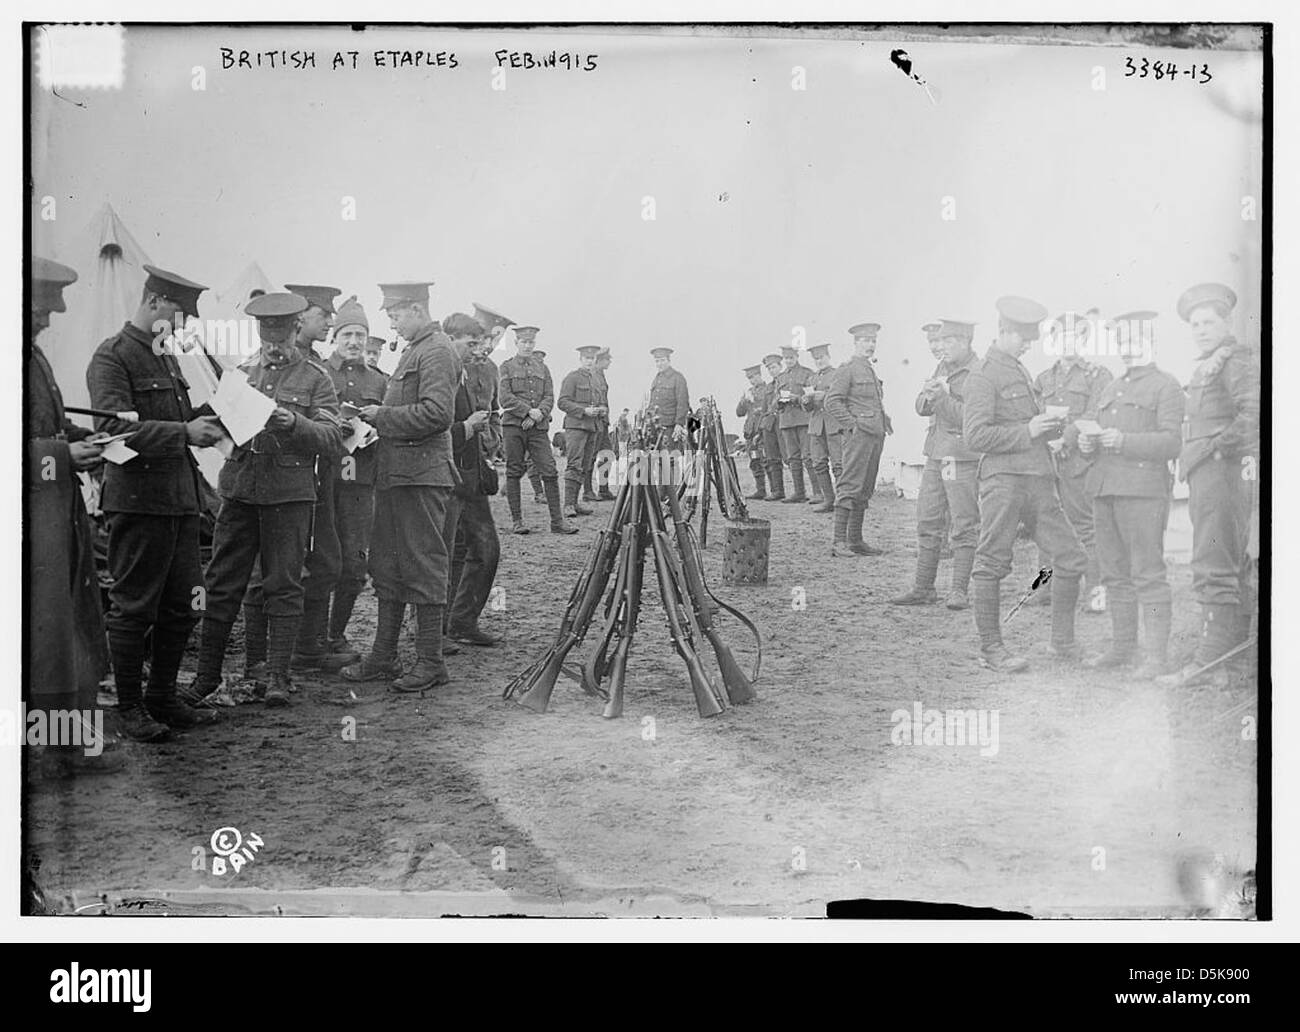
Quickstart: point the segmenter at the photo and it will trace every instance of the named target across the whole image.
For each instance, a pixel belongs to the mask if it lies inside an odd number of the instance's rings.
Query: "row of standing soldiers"
[[[1198,347],[1198,363],[1187,390],[1153,363],[1155,312],[1136,310],[1102,324],[1095,311],[1057,317],[1050,340],[1058,360],[1034,379],[1020,361],[1046,322],[1047,309],[1022,297],[999,299],[998,338],[982,360],[972,349],[975,324],[951,319],[922,327],[938,365],[916,400],[916,413],[929,419],[917,509],[918,558],[914,586],[892,604],[912,606],[936,603],[936,572],[946,551],[953,561],[947,608],[970,609],[971,581],[982,666],[1017,672],[1029,665],[1002,645],[1000,583],[1011,571],[1014,542],[1024,532],[1038,542],[1040,569],[1052,571],[1035,597],[1052,606],[1052,648],[1057,656],[1185,683],[1246,639],[1257,603],[1248,545],[1258,486],[1259,373],[1256,358],[1230,333],[1235,294],[1221,284],[1202,284],[1185,291],[1177,306]],[[805,467],[821,492],[817,511],[836,511],[832,554],[880,554],[860,540],[860,513],[871,493],[888,424],[881,385],[870,365],[878,325],[854,326],[855,358],[836,369],[825,345],[810,350],[817,368],[799,366],[794,349],[764,358],[773,382],[763,383],[761,366],[745,369],[752,386],[738,404],[757,488],[751,497],[801,500]],[[1202,609],[1200,644],[1181,666],[1168,659],[1173,604],[1164,561],[1164,537],[1172,501],[1172,460],[1188,485],[1193,537],[1193,592]],[[1100,656],[1080,657],[1074,639],[1074,612],[1082,593],[1084,612],[1110,612],[1114,643]],[[1126,366],[1120,378],[1082,356],[1105,337]],[[782,463],[790,465],[796,492],[784,495]],[[1139,626],[1145,630],[1145,650],[1138,649]],[[845,549],[844,521],[852,534]]]

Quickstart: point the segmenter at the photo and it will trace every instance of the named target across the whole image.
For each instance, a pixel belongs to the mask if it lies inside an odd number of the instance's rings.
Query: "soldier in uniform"
[[[337,669],[360,658],[345,635],[358,596],[365,587],[374,509],[374,486],[377,451],[375,443],[364,447],[357,447],[334,463],[334,527],[339,542],[340,566],[328,618],[328,657],[321,662],[326,669]],[[365,312],[354,296],[341,305],[335,317],[332,354],[325,363],[341,406],[348,406],[352,414],[369,405],[382,404],[389,378],[366,360],[365,349],[369,340],[383,340],[369,336],[369,323]],[[349,420],[341,431],[346,446],[354,431]]]
[[[775,403],[778,415],[778,424],[783,446],[782,451],[789,465],[794,489],[792,494],[782,499],[785,504],[809,501],[805,488],[805,471],[813,484],[814,501],[821,492],[813,476],[813,463],[808,435],[809,414],[802,406],[805,389],[811,382],[814,372],[798,362],[798,351],[792,346],[782,346],[782,370],[774,381]]]
[[[580,367],[565,375],[556,404],[564,414],[563,429],[566,458],[564,515],[574,517],[591,514],[592,510],[580,507],[578,501],[580,493],[589,482],[595,460],[600,429],[600,420],[608,416],[608,400],[603,388],[603,379],[594,369],[599,348],[593,344],[578,347]]]
[[[597,419],[597,430],[595,446],[595,455],[613,451],[613,444],[610,432],[610,415],[608,407],[608,383],[607,374],[612,361],[610,348],[604,346],[598,350],[593,372],[599,390],[605,399],[605,410]],[[584,501],[612,501],[615,497],[606,481],[596,485],[596,464],[593,460],[590,475],[584,489]]]
[[[364,349],[364,360],[367,367],[375,370],[379,370],[379,361],[386,342],[381,336],[368,336]]]
[[[835,508],[834,481],[842,476],[842,436],[837,425],[827,418],[824,409],[825,398],[836,371],[829,354],[830,344],[821,344],[809,349],[815,364],[813,375],[800,403],[809,414],[807,432],[810,452],[813,464],[814,502],[822,501],[813,511],[831,513]]]
[[[336,480],[340,455],[319,454],[316,461],[317,500],[313,514],[308,553],[303,574],[303,614],[291,666],[299,670],[337,669],[361,658],[353,653],[332,654],[328,645],[329,600],[338,581],[342,567],[341,548],[336,525]],[[324,343],[334,325],[334,298],[342,293],[338,288],[318,285],[286,284],[284,290],[306,299],[308,306],[298,319],[294,345],[305,357],[333,377],[317,346]],[[255,576],[244,606],[247,617],[251,602],[255,611],[262,608],[260,575]]]
[[[1028,669],[1028,661],[1007,651],[1001,637],[1000,582],[1012,569],[1014,544],[1021,523],[1030,528],[1037,543],[1051,558],[1052,650],[1060,658],[1073,658],[1078,651],[1074,636],[1074,618],[1086,556],[1062,510],[1047,439],[1061,432],[1065,418],[1045,412],[1040,393],[1019,358],[1039,336],[1039,325],[1048,315],[1044,307],[1025,298],[1007,297],[998,299],[999,332],[985,359],[969,372],[964,387],[964,435],[966,446],[982,456],[979,465],[980,534],[973,573],[975,622],[980,644],[980,664],[989,669],[1012,672]]]
[[[918,557],[914,585],[910,592],[890,601],[896,605],[930,604],[939,600],[934,586],[945,537],[951,527],[953,558],[952,581],[945,605],[952,610],[968,609],[968,589],[980,528],[977,476],[979,455],[968,447],[963,437],[965,382],[980,360],[972,348],[974,323],[946,319],[935,325],[933,336],[944,357],[916,399],[916,412],[930,420],[923,450],[926,460],[917,501]]]
[[[489,356],[496,339],[488,327],[459,312],[446,318],[444,326],[464,364],[464,376],[457,392],[454,421],[451,427],[453,455],[461,480],[449,505],[449,524],[457,524],[446,540],[454,542],[448,585],[447,635],[457,642],[483,647],[496,646],[500,640],[479,628],[478,619],[489,597],[499,562],[500,544],[488,497],[496,493],[495,470],[491,469],[491,457],[500,448],[501,434],[498,369]]]
[[[26,412],[25,571],[29,622],[25,630],[27,657],[24,700],[46,711],[93,709],[100,680],[109,668],[91,528],[77,475],[101,464],[103,448],[89,431],[68,420],[52,369],[36,339],[49,325],[51,313],[67,311],[62,289],[78,280],[73,269],[43,257],[31,258],[29,347],[25,359]],[[95,757],[67,743],[56,747],[57,774],[108,773],[123,766],[104,752]]]
[[[743,436],[750,459],[750,469],[755,481],[756,489],[748,498],[754,500],[766,499],[765,470],[766,461],[763,449],[761,422],[764,417],[770,389],[763,379],[761,364],[743,369],[751,385],[737,404],[736,415],[744,418]]]
[[[777,396],[776,381],[783,371],[783,364],[780,354],[770,353],[763,358],[763,364],[771,379],[764,394],[765,406],[759,419],[758,426],[763,446],[768,484],[768,498],[779,502],[785,498],[784,475],[785,465],[788,460],[779,426],[780,415],[777,409]]]
[[[836,556],[880,555],[883,551],[865,543],[862,537],[862,526],[866,509],[874,491],[885,436],[892,432],[892,424],[883,407],[883,387],[872,366],[880,325],[876,323],[861,323],[850,328],[854,344],[854,356],[837,369],[831,381],[824,404],[826,415],[842,434],[843,445],[842,474],[835,490],[835,513],[831,555]]]
[[[1035,383],[1045,405],[1068,406],[1067,422],[1071,424],[1096,405],[1101,393],[1114,378],[1108,369],[1079,355],[1080,346],[1088,343],[1092,324],[1084,314],[1069,311],[1057,317],[1055,339],[1059,343],[1060,357],[1037,377]],[[1048,439],[1058,474],[1058,489],[1063,509],[1083,548],[1088,561],[1084,579],[1085,593],[1085,612],[1100,613],[1106,609],[1106,589],[1098,580],[1098,560],[1094,540],[1092,499],[1086,493],[1087,462],[1067,440],[1069,435]],[[1047,557],[1040,553],[1040,567],[1049,565]]]
[[[671,366],[672,348],[662,346],[651,349],[657,371],[649,390],[649,405],[659,427],[670,430],[671,436],[670,448],[678,449],[689,440],[687,422],[691,414],[687,382],[684,376]]]
[[[203,584],[198,541],[202,494],[199,469],[190,448],[215,445],[225,433],[215,416],[195,414],[177,359],[162,342],[179,317],[197,317],[197,298],[206,287],[152,266],[145,266],[147,277],[138,309],[122,330],[99,345],[86,374],[92,406],[110,412],[136,411],[138,423],[99,417],[97,427],[107,434],[131,433],[130,448],[138,454],[128,463],[106,467],[101,504],[109,525],[108,562],[112,583],[107,621],[121,727],[128,736],[145,742],[163,737],[168,728],[186,729],[215,719],[214,712],[192,708],[176,697],[176,679],[183,654],[197,620],[196,591]],[[149,682],[143,686],[143,664],[149,658]]]
[[[1206,675],[1197,675],[1196,670],[1221,656],[1247,637],[1256,600],[1249,574],[1248,540],[1253,488],[1257,475],[1261,379],[1250,349],[1234,337],[1230,318],[1237,301],[1235,293],[1223,284],[1207,283],[1190,288],[1178,299],[1178,314],[1190,327],[1199,358],[1188,387],[1179,473],[1189,487],[1189,512],[1193,527],[1192,588],[1202,614],[1200,642],[1190,662],[1172,677],[1180,683],[1192,683],[1192,679],[1220,681],[1226,672],[1220,667]]]
[[[378,601],[377,627],[371,650],[360,663],[343,668],[342,675],[353,682],[389,679],[395,692],[419,692],[450,681],[443,657],[442,633],[447,597],[449,546],[445,538],[449,500],[459,480],[453,461],[450,428],[454,418],[455,397],[464,367],[429,311],[429,281],[379,284],[391,327],[407,344],[389,381],[382,404],[362,406],[359,417],[377,428],[374,513],[369,568]],[[397,657],[397,644],[408,603],[415,608],[417,663],[403,675]]]
[[[1173,607],[1163,549],[1171,492],[1169,462],[1179,454],[1184,407],[1182,390],[1175,378],[1157,368],[1153,361],[1153,311],[1134,311],[1113,320],[1117,349],[1127,371],[1107,384],[1083,416],[1102,427],[1101,435],[1083,434],[1073,422],[1066,432],[1067,446],[1088,461],[1086,489],[1093,502],[1100,577],[1106,591],[1113,641],[1108,651],[1085,664],[1097,668],[1127,667],[1136,661],[1140,608],[1145,637],[1145,662],[1137,676],[1147,678],[1165,673]]]
[[[520,481],[525,471],[525,456],[529,457],[540,477],[551,519],[552,533],[571,534],[578,530],[565,520],[559,494],[556,463],[548,433],[554,397],[551,375],[535,346],[538,327],[523,326],[514,328],[518,354],[502,363],[499,386],[506,460],[506,492],[515,534],[527,534],[529,530],[522,517]]]
[[[206,573],[207,608],[201,626],[198,670],[189,694],[200,699],[219,687],[227,640],[256,561],[260,564],[265,611],[268,624],[268,672],[265,701],[268,706],[288,706],[290,689],[289,664],[304,612],[302,581],[316,496],[315,469],[319,454],[336,454],[341,448],[339,407],[329,372],[292,344],[298,316],[308,307],[298,294],[270,293],[248,302],[244,312],[257,320],[262,349],[246,367],[250,386],[274,399],[276,405],[263,430],[232,452],[219,473],[219,491],[222,501],[214,530],[213,551]]]

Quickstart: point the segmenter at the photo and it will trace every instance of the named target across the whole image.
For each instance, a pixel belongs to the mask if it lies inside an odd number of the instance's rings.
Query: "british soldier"
[[[506,465],[506,492],[515,534],[527,534],[529,530],[522,517],[520,481],[525,472],[525,455],[530,459],[540,478],[550,514],[552,533],[573,534],[578,529],[565,520],[558,485],[556,462],[548,432],[554,401],[553,385],[550,372],[535,348],[538,328],[534,326],[515,327],[517,354],[503,363],[500,372],[500,394]]]
[[[809,415],[807,434],[813,467],[812,473],[814,488],[813,504],[817,504],[815,512],[833,512],[835,508],[834,482],[842,476],[842,435],[837,424],[827,418],[824,407],[825,399],[836,370],[829,353],[830,344],[819,344],[808,350],[815,364],[811,379],[805,387],[801,403]]]
[[[769,500],[780,501],[785,498],[784,468],[788,458],[785,454],[785,446],[780,433],[776,383],[783,370],[782,358],[779,354],[771,353],[763,357],[763,365],[771,378],[764,394],[764,407],[758,421],[758,427],[762,442],[768,485]]]
[[[556,404],[564,414],[563,426],[566,458],[564,515],[574,517],[591,514],[592,510],[579,507],[579,494],[589,482],[595,459],[602,418],[608,416],[608,400],[602,385],[603,380],[594,369],[599,348],[593,344],[578,347],[580,366],[564,377]]]
[[[747,497],[754,500],[766,499],[765,468],[761,423],[765,415],[770,387],[763,380],[761,364],[744,368],[750,386],[737,404],[736,415],[744,418],[743,436],[750,459],[750,468],[756,484],[755,492]]]
[[[782,369],[774,382],[779,431],[782,438],[783,452],[790,468],[793,484],[793,494],[782,499],[786,503],[806,502],[805,472],[809,480],[813,480],[813,495],[820,495],[820,489],[813,477],[813,463],[807,429],[811,417],[802,405],[805,390],[811,383],[813,371],[799,362],[798,350],[792,346],[782,346]]]

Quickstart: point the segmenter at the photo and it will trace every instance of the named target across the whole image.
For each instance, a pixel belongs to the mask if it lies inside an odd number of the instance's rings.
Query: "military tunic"
[[[446,605],[449,545],[444,538],[448,500],[461,481],[454,464],[449,429],[454,419],[455,395],[462,376],[463,364],[435,323],[428,325],[411,339],[387,385],[384,400],[373,421],[379,433],[375,483],[376,493],[369,568],[378,598],[419,605]]]
[[[501,403],[507,478],[517,482],[525,473],[525,455],[543,480],[556,479],[557,469],[548,432],[554,401],[552,378],[544,360],[531,353],[527,356],[517,355],[507,360],[501,365],[499,390]],[[529,409],[539,409],[543,417],[541,421],[526,428],[522,425],[528,418]]]
[[[763,408],[758,419],[758,429],[762,440],[764,459],[769,482],[770,497],[776,501],[784,497],[784,465],[786,461],[785,446],[780,433],[776,385],[775,381],[766,384],[762,400]]]
[[[774,382],[774,391],[779,430],[782,441],[782,454],[794,477],[796,493],[800,492],[805,472],[812,479],[814,471],[814,466],[808,432],[810,416],[803,406],[804,388],[812,383],[813,371],[805,366],[797,364],[777,375]],[[789,401],[782,398],[782,392],[789,392]]]
[[[836,508],[865,509],[874,491],[888,420],[883,407],[883,387],[869,358],[856,355],[838,368],[832,378],[824,404],[826,416],[843,434],[843,473],[836,487]]]
[[[671,429],[677,426],[686,428],[690,410],[687,381],[682,373],[671,367],[656,373],[651,385],[649,396],[650,411],[655,414],[658,427]]]
[[[1179,453],[1185,400],[1176,379],[1152,365],[1130,367],[1121,377],[1110,381],[1084,416],[1107,428],[1117,428],[1123,434],[1119,451],[1104,450],[1100,445],[1086,457],[1086,489],[1093,502],[1100,576],[1111,601],[1169,605],[1171,600],[1163,549],[1171,486],[1169,464]],[[1077,429],[1066,435],[1077,454]]]
[[[262,599],[267,617],[298,616],[303,612],[303,567],[307,557],[313,510],[317,500],[316,463],[319,454],[334,455],[341,449],[339,406],[332,381],[325,368],[296,349],[285,363],[270,363],[263,352],[244,366],[250,386],[273,398],[277,405],[295,414],[288,430],[264,429],[245,444],[235,448],[220,471],[218,489],[222,502],[214,530],[213,551],[206,573],[207,617],[222,623],[233,623],[256,561],[260,566]]]
[[[770,384],[761,383],[751,387],[738,403],[736,410],[736,415],[745,419],[742,433],[746,444],[751,472],[755,478],[756,485],[762,486],[769,462],[764,451],[764,437],[762,425],[765,418],[769,395],[772,389]]]
[[[1208,605],[1241,605],[1247,585],[1249,531],[1253,491],[1258,475],[1260,376],[1249,350],[1229,337],[1222,347],[1199,363],[1188,386],[1182,447],[1179,458],[1179,474],[1189,485],[1189,511],[1193,526],[1192,589],[1198,602]]]

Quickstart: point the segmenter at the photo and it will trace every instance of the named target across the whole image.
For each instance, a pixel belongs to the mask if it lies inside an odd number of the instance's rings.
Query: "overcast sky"
[[[897,429],[893,450],[915,451],[924,431],[910,403],[932,364],[918,327],[936,315],[977,320],[980,352],[993,332],[998,295],[1028,294],[1052,310],[1097,305],[1109,316],[1140,306],[1161,311],[1159,361],[1185,379],[1191,348],[1173,305],[1184,287],[1209,279],[1229,283],[1255,308],[1245,270],[1258,252],[1259,222],[1242,221],[1242,196],[1259,196],[1260,124],[1234,112],[1259,87],[1259,54],[907,42],[914,69],[938,90],[938,104],[889,62],[889,42],[628,35],[602,37],[495,31],[151,28],[127,30],[123,89],[33,91],[34,194],[58,199],[57,220],[34,219],[36,249],[84,270],[94,257],[74,252],[86,224],[107,200],[155,262],[222,290],[253,260],[276,282],[323,282],[359,295],[379,333],[390,337],[376,284],[387,279],[433,279],[436,317],[485,301],[520,322],[537,324],[557,383],[585,343],[612,347],[612,406],[636,406],[654,374],[649,348],[669,344],[696,397],[715,393],[729,411],[745,384],[740,370],[806,328],[806,344],[831,342],[837,363],[852,353],[847,326],[866,319],[883,323],[878,366]],[[597,54],[595,71],[507,69],[504,90],[492,89],[495,50]],[[316,68],[221,70],[221,49],[314,51]],[[1209,66],[1213,82],[1124,78],[1126,54]],[[454,51],[458,68],[374,68],[373,50]],[[335,50],[359,50],[358,70],[330,70]],[[78,347],[53,333],[61,375]],[[192,89],[195,65],[206,69],[206,90]],[[805,70],[806,90],[791,89],[795,65]],[[343,197],[355,198],[356,220],[343,219]],[[1105,90],[1093,89],[1095,66],[1105,68]],[[1025,360],[1035,372],[1048,362],[1040,352]]]

